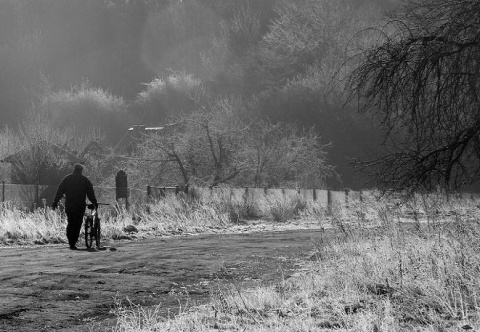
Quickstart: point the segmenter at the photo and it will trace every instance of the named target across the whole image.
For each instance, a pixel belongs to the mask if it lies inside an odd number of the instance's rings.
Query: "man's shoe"
[[[70,250],[77,250],[79,249],[75,246],[70,246]]]

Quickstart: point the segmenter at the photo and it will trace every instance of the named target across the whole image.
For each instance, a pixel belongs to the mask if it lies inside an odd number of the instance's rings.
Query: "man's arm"
[[[98,207],[98,203],[94,192],[93,186],[90,180],[87,179],[87,197],[91,203],[95,205],[95,207]]]
[[[52,205],[52,209],[56,209],[58,205],[58,203],[62,198],[66,191],[66,183],[65,179],[63,179],[60,184],[58,188],[54,199]]]

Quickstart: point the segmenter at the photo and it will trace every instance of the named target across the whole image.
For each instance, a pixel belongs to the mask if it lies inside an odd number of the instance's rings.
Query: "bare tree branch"
[[[360,103],[360,111],[375,114],[385,131],[386,154],[375,160],[359,163],[360,168],[369,170],[375,185],[394,190],[441,187],[451,190],[478,181],[480,174],[480,156],[478,146],[480,139],[480,105],[478,97],[480,82],[480,2],[473,0],[410,0],[399,18],[388,25],[388,29],[383,34],[383,41],[362,53],[354,60],[360,63],[347,79],[348,100],[358,99]]]

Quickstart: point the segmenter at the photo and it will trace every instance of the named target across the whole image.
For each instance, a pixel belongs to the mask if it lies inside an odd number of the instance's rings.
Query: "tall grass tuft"
[[[38,209],[33,212],[25,212],[7,204],[3,204],[0,208],[0,244],[11,244],[18,243],[22,244],[34,243],[38,244],[57,243],[64,243],[66,224],[61,215],[48,209]]]

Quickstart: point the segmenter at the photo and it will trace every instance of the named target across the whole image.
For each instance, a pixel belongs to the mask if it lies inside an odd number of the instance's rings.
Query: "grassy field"
[[[317,218],[324,215],[325,211],[321,206],[306,203],[301,196],[283,199],[274,197],[268,200],[256,202],[225,202],[222,197],[215,197],[206,201],[197,196],[193,197],[184,195],[170,195],[165,198],[150,204],[137,205],[131,206],[128,211],[120,207],[113,206],[100,208],[100,215],[102,219],[102,238],[106,240],[127,238],[201,233],[213,229],[221,230],[236,225],[245,225],[252,221],[264,221],[276,223],[284,223],[289,220],[310,217]],[[53,211],[48,207],[40,208],[31,213],[26,213],[6,203],[2,208],[0,204],[0,245],[65,243],[66,215],[58,211]],[[127,226],[134,226],[137,231],[129,232]]]
[[[243,289],[233,280],[230,288],[220,290],[213,295],[209,305],[199,306],[179,304],[180,314],[174,317],[161,317],[158,308],[117,305],[115,311],[118,320],[114,332],[156,331],[429,331],[479,330],[480,326],[478,304],[480,292],[480,210],[475,201],[454,198],[439,194],[417,196],[399,205],[392,200],[375,199],[371,197],[360,202],[351,202],[349,206],[336,206],[328,210],[304,201],[299,197],[285,201],[264,202],[254,210],[256,215],[252,215],[252,206],[231,205],[220,202],[206,204],[186,197],[168,198],[150,206],[148,212],[139,208],[104,216],[104,233],[107,238],[120,238],[126,234],[123,228],[133,222],[140,233],[165,234],[177,234],[187,232],[202,232],[212,228],[226,229],[236,224],[242,224],[252,218],[262,218],[267,223],[287,224],[293,221],[314,220],[323,228],[331,227],[337,229],[335,239],[318,240],[312,248],[311,259],[295,276],[276,284],[254,289]],[[2,243],[23,242],[51,243],[63,241],[65,224],[60,214],[41,209],[30,215],[11,209],[2,209],[0,216],[0,235]]]

